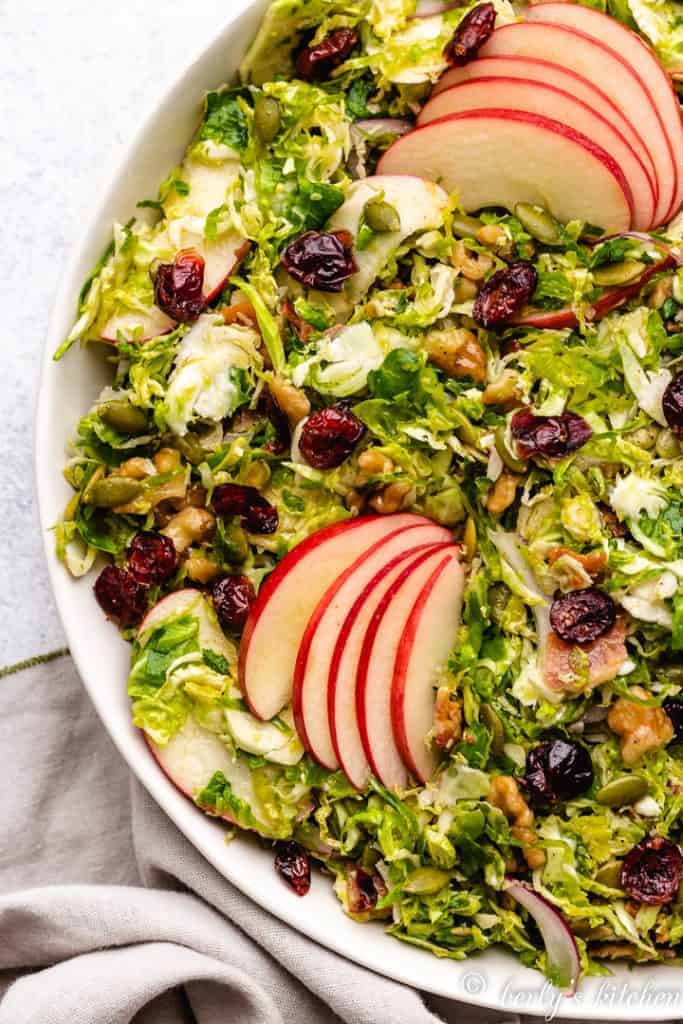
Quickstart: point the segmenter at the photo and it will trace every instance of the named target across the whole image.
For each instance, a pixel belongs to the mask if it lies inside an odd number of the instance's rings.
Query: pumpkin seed
[[[604,265],[593,270],[592,274],[594,282],[600,286],[613,286],[625,284],[635,279],[642,273],[645,268],[644,264],[640,262],[632,260],[627,260],[617,263]]]
[[[120,433],[132,435],[142,434],[148,430],[148,421],[146,413],[125,400],[112,400],[105,403],[98,408],[99,417],[104,423]]]
[[[364,210],[365,222],[374,232],[381,233],[386,233],[399,231],[401,226],[400,216],[395,208],[390,204],[379,198],[375,198],[368,201]]]
[[[472,516],[469,516],[466,522],[463,537],[463,545],[465,557],[468,562],[472,562],[477,549],[477,539],[476,524]]]
[[[505,427],[501,426],[496,429],[494,436],[494,443],[496,451],[507,468],[516,474],[522,474],[526,472],[527,468],[527,463],[523,460],[516,458],[510,451],[506,444],[505,431]]]
[[[430,895],[438,892],[447,885],[450,879],[450,873],[433,868],[420,868],[411,874],[404,886],[404,891],[410,893],[424,895]]]
[[[477,218],[469,217],[468,216],[455,214],[452,219],[451,224],[451,228],[454,235],[461,238],[475,238],[477,233],[483,226],[483,222]]]
[[[140,495],[142,488],[140,482],[127,477],[118,477],[113,475],[97,481],[87,494],[87,503],[100,508],[112,508],[132,502]]]
[[[622,863],[619,861],[610,861],[599,868],[596,874],[596,881],[603,885],[617,889],[621,889],[621,877]]]
[[[604,785],[596,794],[596,799],[599,804],[610,807],[620,807],[633,804],[648,793],[648,783],[642,777],[631,775],[616,778]]]
[[[544,244],[551,246],[561,244],[561,236],[560,227],[558,223],[547,210],[540,206],[524,203],[518,203],[514,209],[514,214],[528,233],[534,238]]]
[[[504,751],[505,739],[505,734],[503,725],[499,717],[493,708],[488,704],[483,704],[480,709],[481,717],[492,736],[491,744],[491,748],[494,754],[498,756],[502,755]]]
[[[270,143],[279,133],[281,126],[281,119],[280,106],[277,100],[272,97],[262,96],[257,100],[254,111],[254,129],[259,139],[265,143]]]

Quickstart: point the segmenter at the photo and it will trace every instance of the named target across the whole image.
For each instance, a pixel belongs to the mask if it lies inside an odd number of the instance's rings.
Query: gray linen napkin
[[[130,784],[128,771],[96,717],[70,659],[63,656],[0,678],[0,997],[0,1024],[219,1024],[283,1024],[292,1020],[313,1024],[433,1024],[445,1018],[464,1024],[491,1019],[491,1014],[440,1000],[431,1000],[435,1015],[418,992],[376,975],[320,947],[256,906],[218,874],[178,831],[137,783]]]

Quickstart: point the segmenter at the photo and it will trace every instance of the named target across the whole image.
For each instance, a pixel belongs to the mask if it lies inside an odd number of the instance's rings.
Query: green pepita
[[[528,233],[539,242],[551,246],[561,244],[561,237],[560,226],[550,213],[541,206],[524,203],[518,203],[514,209],[514,214]]]
[[[633,804],[648,793],[648,782],[639,776],[627,775],[613,779],[601,788],[596,795],[596,799],[599,804],[609,807],[620,807]]]
[[[113,475],[97,481],[87,494],[87,503],[96,507],[105,508],[113,508],[120,505],[124,505],[135,500],[141,494],[142,486],[138,481],[125,477],[118,477]]]
[[[463,537],[463,546],[465,557],[468,562],[472,562],[477,549],[477,540],[476,523],[472,516],[469,516],[466,522]]]
[[[259,139],[265,143],[270,143],[279,133],[281,126],[281,119],[280,106],[277,100],[272,97],[262,96],[257,100],[254,110],[254,129]]]
[[[455,214],[452,219],[451,224],[452,233],[457,237],[462,238],[475,238],[477,233],[483,226],[483,222],[477,218]]]
[[[494,441],[495,449],[506,467],[514,473],[519,474],[525,473],[527,469],[527,465],[525,461],[517,458],[512,454],[506,444],[505,431],[505,427],[501,426],[495,430]]]
[[[618,861],[610,861],[599,868],[596,874],[596,881],[603,885],[617,889],[621,889],[621,875],[622,863]]]
[[[447,885],[450,879],[450,873],[433,868],[419,868],[410,876],[404,886],[404,891],[408,893],[423,895],[431,895],[438,892]]]
[[[491,743],[491,749],[495,755],[500,756],[504,753],[505,737],[504,727],[499,717],[493,708],[488,704],[482,704],[480,711],[482,720],[491,734],[492,738]]]
[[[99,417],[104,423],[120,433],[132,435],[138,435],[147,432],[149,424],[146,413],[125,400],[112,400],[105,403],[98,408]]]
[[[645,268],[644,264],[638,261],[630,260],[626,260],[618,263],[604,265],[597,268],[592,271],[593,281],[600,286],[615,286],[625,284],[635,279],[642,273]]]
[[[164,440],[164,444],[174,448],[192,465],[196,466],[202,463],[206,458],[208,453],[203,447],[197,435],[189,432],[182,437],[174,435]]]
[[[364,214],[366,223],[374,232],[381,233],[386,233],[399,231],[401,226],[400,217],[397,210],[390,204],[379,198],[374,198],[369,200],[365,207]]]

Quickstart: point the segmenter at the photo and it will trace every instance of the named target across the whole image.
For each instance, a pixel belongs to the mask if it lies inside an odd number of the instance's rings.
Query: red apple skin
[[[321,544],[353,530],[361,529],[371,523],[384,523],[389,533],[393,524],[397,528],[402,525],[408,525],[413,522],[424,522],[424,517],[406,513],[400,513],[393,517],[372,515],[362,516],[333,524],[318,531],[301,542],[279,562],[264,582],[251,609],[244,628],[239,649],[238,670],[239,683],[246,701],[252,713],[263,720],[264,716],[260,713],[249,696],[248,663],[250,648],[257,633],[257,627],[273,596],[288,577],[292,568],[319,548]],[[270,642],[277,643],[277,638],[271,638]]]
[[[235,252],[234,257],[234,261],[218,284],[216,284],[212,290],[205,294],[205,299],[208,305],[215,300],[220,294],[231,276],[235,273],[250,250],[251,244],[250,240],[245,240],[239,248]]]
[[[421,550],[429,545],[420,541],[426,534],[425,526],[443,542],[450,540],[449,531],[425,519],[424,523],[403,527],[380,539],[357,559],[332,583],[315,608],[302,637],[294,671],[292,705],[297,733],[308,753],[324,767],[333,772],[339,767],[339,762],[326,760],[316,747],[307,727],[304,703],[304,692],[307,681],[307,672],[311,647],[321,623],[344,586],[364,563],[387,546],[389,542],[397,539],[405,545],[404,556],[411,552]],[[327,686],[318,696],[328,706]],[[387,555],[387,565],[392,561],[391,556]]]
[[[456,573],[456,593],[460,595],[454,607],[451,606],[451,594],[448,595],[448,614],[454,613],[452,623],[455,627],[450,638],[444,637],[446,641],[445,649],[450,650],[455,642],[460,624],[460,612],[464,582],[464,575],[460,561],[454,564],[453,560],[444,559],[436,568],[422,590],[413,608],[402,635],[397,653],[391,695],[391,714],[395,741],[405,765],[410,773],[422,783],[427,783],[432,775],[438,760],[434,753],[424,749],[424,761],[421,765],[416,757],[408,735],[409,719],[414,715],[415,709],[409,705],[408,680],[419,634],[429,603],[439,599],[438,589],[443,583],[448,587],[450,582],[444,575],[450,571]],[[425,732],[418,741],[422,744],[429,728],[428,725]],[[448,621],[444,615],[443,629],[447,631]],[[441,665],[435,664],[433,669],[438,669]],[[433,707],[433,690],[431,702]]]
[[[356,713],[362,744],[371,770],[385,786],[403,788],[407,783],[407,769],[403,767],[404,774],[402,778],[389,778],[372,745],[372,738],[370,734],[367,708],[370,670],[376,645],[376,640],[385,614],[390,613],[392,602],[400,599],[403,586],[417,580],[415,574],[437,562],[447,561],[454,556],[446,550],[438,550],[425,553],[406,567],[395,580],[383,596],[372,617],[363,645],[358,666],[356,686]],[[390,719],[390,689],[387,693],[387,712]],[[390,720],[388,725],[392,733],[391,742],[395,744]],[[387,680],[387,684],[391,686],[391,680]]]
[[[670,255],[662,260],[651,265],[632,283],[606,290],[595,303],[590,321],[596,323],[613,310],[624,304],[639,293],[652,277],[677,265],[676,260]],[[547,311],[529,309],[523,310],[511,319],[510,323],[522,326],[551,329],[577,328],[579,322],[573,310],[569,306],[559,310]]]
[[[601,11],[581,5],[549,2],[537,5],[535,10],[528,11],[527,18],[536,23],[550,23],[580,30],[602,43],[609,46],[636,69],[651,98],[655,114],[667,143],[674,172],[674,194],[668,210],[661,218],[661,223],[673,219],[683,202],[683,131],[679,104],[671,79],[652,50],[636,32]]]

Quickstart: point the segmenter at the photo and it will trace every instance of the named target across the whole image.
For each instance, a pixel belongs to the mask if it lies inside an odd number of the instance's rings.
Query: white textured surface
[[[167,0],[118,0],[114,5],[85,0],[0,0],[0,217],[2,244],[0,251],[0,305],[3,327],[0,378],[4,424],[0,463],[1,526],[0,535],[0,667],[62,645],[64,640],[47,579],[33,496],[32,425],[40,356],[50,308],[65,257],[78,237],[100,187],[106,181],[138,123],[166,87],[214,35],[229,13],[244,6],[243,0],[205,0],[189,5]]]

